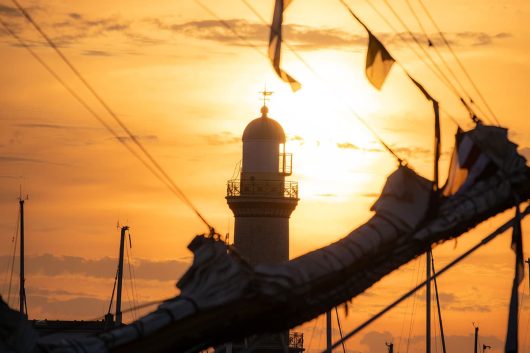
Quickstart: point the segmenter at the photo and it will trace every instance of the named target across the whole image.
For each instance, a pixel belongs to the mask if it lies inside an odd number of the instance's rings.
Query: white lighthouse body
[[[285,177],[291,174],[292,156],[285,152],[286,137],[282,127],[278,122],[268,117],[268,109],[265,105],[261,110],[262,116],[250,122],[245,129],[243,135],[243,160],[240,180],[229,180],[227,190],[227,201],[235,216],[234,245],[241,255],[254,265],[262,263],[279,263],[289,259],[289,218],[298,202],[298,186],[296,182],[286,181]]]

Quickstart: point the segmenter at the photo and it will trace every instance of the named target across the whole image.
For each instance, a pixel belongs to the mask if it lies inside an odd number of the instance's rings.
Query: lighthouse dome
[[[243,141],[248,140],[272,140],[280,142],[285,143],[286,139],[284,131],[281,125],[276,121],[272,119],[267,116],[268,108],[265,106],[261,108],[262,116],[259,118],[255,119],[249,123],[245,129],[242,137]]]

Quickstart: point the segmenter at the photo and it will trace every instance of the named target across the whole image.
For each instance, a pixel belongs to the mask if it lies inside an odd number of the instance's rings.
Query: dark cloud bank
[[[99,278],[114,278],[117,266],[117,259],[108,257],[97,259],[87,259],[82,257],[70,256],[57,256],[49,254],[30,256],[26,256],[26,269],[28,276],[33,275],[53,276],[72,275]],[[176,281],[190,265],[188,261],[174,260],[156,261],[145,259],[136,259],[134,262],[134,271],[137,279],[165,281]],[[0,256],[0,263],[8,263],[9,255]]]

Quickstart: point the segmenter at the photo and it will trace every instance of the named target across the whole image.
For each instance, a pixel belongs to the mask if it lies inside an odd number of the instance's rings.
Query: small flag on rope
[[[512,288],[509,311],[508,326],[505,347],[505,353],[516,353],[518,350],[518,317],[519,311],[518,292],[518,288],[524,278],[524,271],[523,248],[522,242],[521,219],[518,203],[516,206],[516,214],[513,223],[512,241],[511,246],[514,251],[516,256],[515,267],[515,273]]]
[[[466,190],[485,172],[488,167],[492,165],[491,159],[485,154],[480,149],[467,134],[458,129],[455,139],[455,146],[451,160],[448,178],[443,190],[443,195],[447,197]]]
[[[280,68],[281,56],[282,33],[283,13],[291,1],[292,0],[276,0],[274,10],[273,21],[271,27],[269,42],[269,57],[272,63],[274,69],[280,78],[285,82],[289,83],[293,92],[295,92],[301,88],[301,84]]]
[[[367,78],[375,88],[380,90],[395,60],[386,49],[383,45],[372,33],[369,29],[352,10],[345,2],[341,0],[341,3],[347,8],[350,13],[365,29],[369,35],[369,41],[367,54],[365,71]]]
[[[367,51],[365,74],[374,87],[380,90],[381,89],[390,70],[395,61],[391,55],[377,38],[365,27],[368,32],[369,36],[368,53]]]
[[[435,118],[435,135],[434,142],[435,140],[434,149],[434,182],[435,190],[438,190],[439,180],[439,162],[441,150],[441,139],[440,124],[439,107],[439,103],[427,92],[423,86],[409,75],[408,76],[424,95],[426,99],[432,102]]]

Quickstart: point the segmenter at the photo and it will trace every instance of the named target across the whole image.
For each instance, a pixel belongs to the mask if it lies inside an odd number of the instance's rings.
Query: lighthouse
[[[289,260],[289,219],[298,202],[298,183],[294,181],[287,181],[286,177],[292,175],[292,154],[286,152],[286,137],[282,126],[276,121],[268,116],[268,108],[266,104],[266,97],[272,93],[265,90],[263,94],[263,106],[261,110],[261,116],[251,121],[245,128],[242,138],[242,165],[239,179],[229,180],[227,184],[227,202],[235,217],[234,230],[234,246],[243,257],[252,265],[278,263]]]

